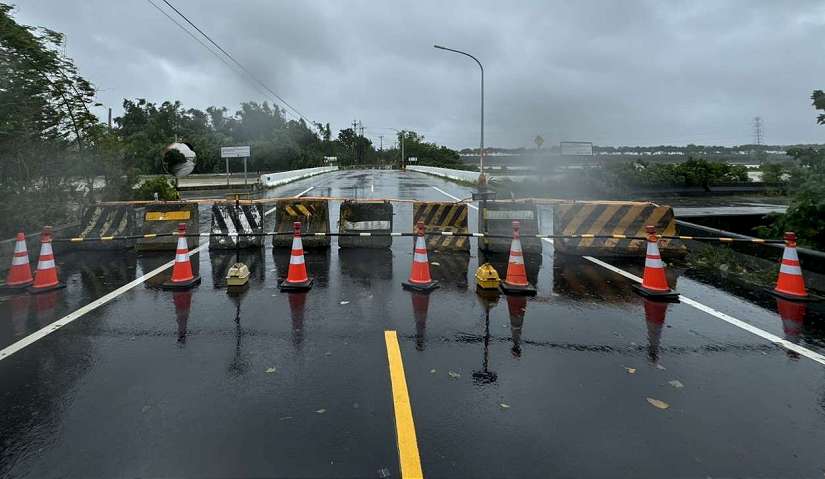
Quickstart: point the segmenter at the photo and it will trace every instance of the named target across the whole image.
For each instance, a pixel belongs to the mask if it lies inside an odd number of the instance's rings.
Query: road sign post
[[[225,159],[226,165],[227,186],[230,186],[230,177],[231,175],[229,165],[229,158],[243,158],[244,166],[244,185],[248,185],[247,170],[247,161],[250,156],[251,158],[251,149],[249,145],[243,146],[221,147],[221,157]]]

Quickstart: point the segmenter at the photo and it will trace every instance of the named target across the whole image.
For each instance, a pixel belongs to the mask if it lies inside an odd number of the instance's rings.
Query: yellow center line
[[[411,407],[401,354],[396,331],[385,331],[385,337],[392,389],[400,467],[402,478],[424,478],[421,465]]]

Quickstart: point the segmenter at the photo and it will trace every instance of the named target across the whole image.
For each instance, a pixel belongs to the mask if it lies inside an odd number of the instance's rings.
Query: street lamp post
[[[486,184],[486,180],[483,169],[484,167],[484,68],[480,61],[474,56],[466,52],[438,45],[433,45],[435,48],[452,52],[467,56],[475,61],[478,65],[481,71],[481,127],[480,140],[479,163],[480,176],[479,177],[479,184],[482,185]]]

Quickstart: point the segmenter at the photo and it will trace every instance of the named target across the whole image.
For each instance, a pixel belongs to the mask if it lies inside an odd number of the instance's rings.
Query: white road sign
[[[237,158],[250,157],[250,146],[234,146],[230,147],[221,147],[221,158]]]

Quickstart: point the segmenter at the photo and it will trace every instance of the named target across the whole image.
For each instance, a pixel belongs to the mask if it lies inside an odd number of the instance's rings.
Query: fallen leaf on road
[[[636,372],[636,368],[625,367],[627,373],[630,374],[635,374]]]
[[[276,372],[276,368],[274,367],[268,367],[265,372],[268,373],[272,373]]]
[[[350,301],[340,301],[339,305],[346,305],[350,303]]]
[[[655,407],[661,409],[666,409],[670,407],[670,405],[666,402],[648,397],[649,398],[646,398],[649,403]]]
[[[460,374],[453,371],[449,371],[448,374],[451,378],[456,379],[461,377],[461,375]]]
[[[684,387],[683,383],[682,383],[678,380],[671,380],[673,381],[669,381],[669,384],[673,386],[675,388],[679,389]]]
[[[509,405],[505,403],[500,403],[500,407],[504,409],[506,409],[510,408],[510,405]]]
[[[326,409],[322,409],[324,408],[314,411],[318,414],[324,414],[326,411]]]

